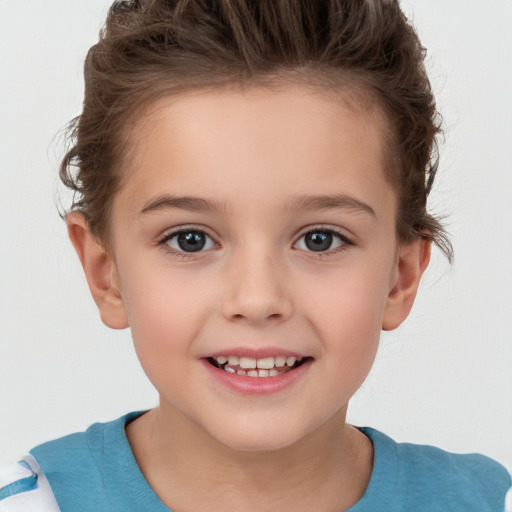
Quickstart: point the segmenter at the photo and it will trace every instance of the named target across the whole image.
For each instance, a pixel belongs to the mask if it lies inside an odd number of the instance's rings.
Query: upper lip
[[[244,357],[254,359],[261,359],[271,357],[288,357],[303,358],[308,356],[301,353],[281,348],[265,347],[254,349],[256,348],[244,347],[233,347],[210,353],[203,356],[205,358],[215,358],[223,356],[229,356]]]

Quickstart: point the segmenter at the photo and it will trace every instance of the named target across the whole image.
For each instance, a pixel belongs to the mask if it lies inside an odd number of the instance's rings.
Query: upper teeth
[[[215,358],[218,364],[221,365],[227,363],[231,366],[238,366],[243,369],[265,369],[269,370],[275,367],[282,368],[285,364],[291,367],[297,362],[302,360],[302,357],[297,358],[292,356],[287,357],[283,356],[269,357],[257,359],[248,357],[227,356],[220,356]]]

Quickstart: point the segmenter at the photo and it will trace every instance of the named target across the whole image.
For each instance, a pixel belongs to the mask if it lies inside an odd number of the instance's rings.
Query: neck
[[[247,512],[273,510],[278,506],[281,511],[304,510],[340,511],[350,507],[358,501],[366,489],[371,473],[373,453],[371,442],[355,428],[345,424],[346,408],[315,431],[305,436],[292,445],[277,450],[265,451],[242,451],[233,449],[219,442],[199,427],[178,413],[157,408],[137,419],[127,427],[127,434],[136,459],[146,479],[163,502],[170,508],[176,510],[196,510],[207,509],[212,512],[240,509],[241,502]]]

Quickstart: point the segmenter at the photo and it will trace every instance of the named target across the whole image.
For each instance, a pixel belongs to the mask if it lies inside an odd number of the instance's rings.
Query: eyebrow
[[[290,199],[286,205],[287,209],[292,211],[309,210],[318,210],[339,209],[358,212],[365,212],[376,218],[376,213],[372,207],[366,203],[350,196],[337,194],[338,195],[305,195],[295,196]],[[174,196],[164,194],[155,197],[146,202],[139,215],[142,215],[158,211],[169,209],[182,209],[197,212],[214,212],[226,210],[226,204],[197,197],[181,196]]]
[[[198,212],[209,212],[225,210],[225,205],[221,202],[209,200],[197,197],[163,195],[159,195],[146,202],[139,215],[141,215],[168,209],[181,209]]]
[[[356,198],[350,196],[339,194],[334,195],[303,195],[294,197],[287,203],[287,208],[293,211],[308,210],[317,210],[340,209],[350,211],[367,213],[376,218],[377,216],[373,208],[366,203]]]

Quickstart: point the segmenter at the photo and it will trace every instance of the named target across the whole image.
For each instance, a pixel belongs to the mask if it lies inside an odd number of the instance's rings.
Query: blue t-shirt
[[[360,428],[374,444],[374,465],[368,488],[359,502],[346,512],[412,512],[503,512],[507,492],[511,486],[510,476],[502,466],[493,460],[479,454],[461,455],[448,453],[434,447],[395,442],[379,431],[369,428]],[[73,434],[41,445],[32,450],[31,454],[39,464],[44,477],[48,480],[61,512],[96,512],[100,511],[147,512],[169,512],[169,508],[164,505],[146,481],[137,464],[125,434],[125,425],[141,413],[131,413],[113,422],[92,425],[86,432]],[[0,489],[0,511],[4,510],[2,506]]]

